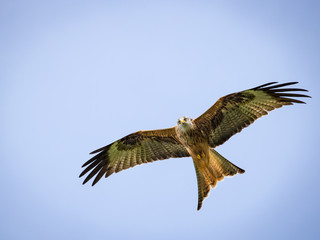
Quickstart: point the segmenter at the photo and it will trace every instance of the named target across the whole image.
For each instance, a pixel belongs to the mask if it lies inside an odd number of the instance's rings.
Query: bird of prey
[[[219,154],[214,148],[222,144],[232,136],[251,124],[257,119],[266,114],[270,111],[285,105],[291,105],[294,103],[305,103],[295,98],[300,97],[310,97],[310,96],[298,93],[307,90],[298,88],[287,87],[295,84],[298,82],[290,82],[282,84],[277,84],[277,82],[272,82],[247,90],[230,94],[220,98],[216,103],[195,120],[188,117],[182,117],[178,119],[177,126],[165,129],[138,131],[122,138],[108,145],[91,152],[91,154],[97,154],[81,166],[86,167],[80,175],[81,177],[89,172],[83,183],[84,184],[95,176],[92,186],[98,182],[103,176],[107,177],[114,173],[145,163],[171,158],[192,157],[197,178],[198,188],[198,203],[197,210],[201,208],[203,200],[207,197],[211,187],[214,188],[217,182],[222,180],[226,176],[232,176],[238,173],[242,175],[245,171],[229,161]]]

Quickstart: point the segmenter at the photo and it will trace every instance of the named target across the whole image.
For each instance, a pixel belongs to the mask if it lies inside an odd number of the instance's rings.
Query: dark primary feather
[[[208,133],[209,139],[209,143],[212,148],[222,144],[232,136],[251,124],[257,119],[264,115],[268,114],[268,112],[286,105],[290,105],[294,103],[305,103],[302,101],[295,98],[299,97],[311,97],[297,92],[307,92],[307,90],[298,88],[282,88],[284,87],[296,84],[298,82],[290,82],[282,84],[275,84],[278,82],[272,82],[247,90],[227,95],[221,98],[210,108],[206,112],[196,119],[194,121],[199,129]]]
[[[95,176],[95,178],[92,185],[96,184],[103,176],[107,177],[116,172],[141,164],[164,159],[182,157],[188,157],[189,154],[183,145],[178,141],[174,128],[168,128],[170,129],[165,129],[149,131],[140,131],[124,137],[106,146],[92,152],[97,154],[85,163],[82,167],[86,167],[80,175],[79,178],[89,173],[82,184],[84,184]]]

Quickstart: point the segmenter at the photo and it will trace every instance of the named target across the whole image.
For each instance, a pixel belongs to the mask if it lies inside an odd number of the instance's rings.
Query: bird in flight
[[[79,177],[81,177],[88,173],[83,183],[84,184],[95,176],[92,186],[96,184],[103,176],[107,177],[114,173],[145,163],[171,158],[192,157],[197,178],[198,188],[198,203],[197,210],[200,210],[203,201],[208,195],[211,187],[214,188],[217,182],[222,180],[226,176],[232,176],[238,173],[242,175],[245,171],[229,161],[219,154],[214,148],[224,143],[232,136],[251,124],[257,119],[277,108],[295,103],[305,103],[295,98],[300,97],[311,97],[297,92],[307,92],[307,90],[298,88],[287,87],[298,83],[296,82],[290,82],[282,84],[277,84],[277,82],[271,82],[251,89],[227,95],[219,99],[216,103],[195,120],[188,117],[182,117],[178,119],[177,126],[165,129],[137,131],[118,140],[108,145],[91,152],[96,155],[83,164],[84,169]]]

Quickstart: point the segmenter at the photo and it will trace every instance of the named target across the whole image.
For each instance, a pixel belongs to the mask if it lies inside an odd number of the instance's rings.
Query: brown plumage
[[[178,120],[178,125],[174,127],[165,129],[145,131],[138,131],[122,138],[106,146],[92,152],[92,154],[96,154],[81,167],[86,167],[80,175],[81,177],[89,172],[83,183],[84,184],[95,176],[92,185],[96,184],[103,176],[107,177],[116,172],[141,164],[163,159],[183,157],[192,157],[196,171],[198,186],[198,210],[201,208],[204,198],[207,197],[211,187],[214,187],[218,181],[222,180],[226,176],[232,176],[238,173],[244,173],[244,170],[231,163],[217,152],[213,148],[222,144],[235,134],[251,124],[260,117],[277,108],[295,103],[305,103],[294,98],[301,97],[311,97],[297,92],[306,91],[308,90],[297,88],[282,88],[287,86],[296,84],[298,82],[291,82],[277,85],[275,81],[247,90],[227,95],[219,99],[215,104],[199,117],[193,120],[184,116]]]

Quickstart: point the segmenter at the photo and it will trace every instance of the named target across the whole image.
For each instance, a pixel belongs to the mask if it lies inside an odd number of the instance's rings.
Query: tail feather
[[[197,178],[198,188],[198,203],[197,210],[200,210],[203,200],[208,196],[211,187],[214,188],[217,182],[222,180],[226,176],[232,176],[238,173],[241,174],[245,172],[244,170],[238,167],[226,159],[213,149],[210,149],[210,156],[209,160],[207,164],[205,164],[197,159],[193,159],[194,164]]]
[[[197,163],[196,165],[196,161],[194,159],[194,164],[197,178],[198,190],[198,203],[197,210],[200,210],[203,201],[208,195],[210,191],[210,185],[213,184],[214,180],[209,182],[206,176],[205,178],[204,171],[199,169]]]
[[[246,171],[242,169],[232,163],[225,158],[216,151],[214,149],[210,149],[211,155],[210,162],[211,166],[215,169],[218,169],[219,172],[222,176],[222,180],[224,176],[232,176],[238,173],[241,174],[245,172]]]

